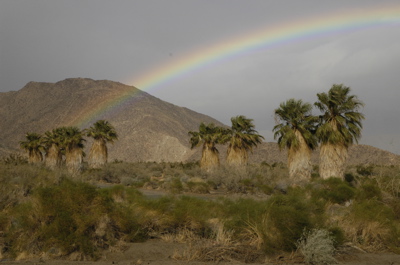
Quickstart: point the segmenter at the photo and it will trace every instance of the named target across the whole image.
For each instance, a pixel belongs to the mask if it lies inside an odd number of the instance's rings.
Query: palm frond
[[[280,148],[298,149],[300,145],[300,141],[295,132],[299,132],[304,139],[309,148],[314,149],[317,147],[317,140],[315,136],[316,126],[318,118],[311,114],[312,107],[310,103],[305,103],[301,100],[290,99],[285,102],[282,102],[279,107],[274,111],[276,124],[273,129],[274,135],[274,139],[276,139]]]
[[[341,84],[334,84],[328,92],[329,93],[321,93],[317,94],[318,100],[314,105],[323,113],[319,116],[320,120],[316,135],[321,143],[325,144],[340,145],[347,147],[360,139],[362,126],[362,120],[366,118],[360,111],[359,113],[360,108],[364,106],[364,103],[359,100],[356,95],[349,95],[351,89]]]

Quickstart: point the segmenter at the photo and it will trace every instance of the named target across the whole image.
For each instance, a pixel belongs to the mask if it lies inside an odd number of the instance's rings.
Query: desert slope
[[[120,138],[115,144],[110,146],[110,160],[116,159],[130,161],[180,161],[185,160],[192,155],[194,151],[189,148],[187,131],[196,130],[201,122],[212,122],[220,124],[217,120],[202,114],[168,103],[135,88],[119,83],[106,80],[97,81],[83,78],[72,78],[55,83],[48,83],[30,82],[20,90],[15,92],[0,93],[0,118],[2,122],[0,130],[0,144],[3,148],[3,155],[6,149],[18,150],[18,142],[24,139],[25,132],[32,132],[43,133],[48,130],[61,126],[79,126],[83,129],[91,125],[96,119],[86,124],[81,124],[82,120],[91,115],[93,111],[109,106],[110,102],[114,102],[122,95],[134,95],[132,99],[125,102],[98,118],[109,120],[116,128]],[[89,140],[86,145],[91,145]]]

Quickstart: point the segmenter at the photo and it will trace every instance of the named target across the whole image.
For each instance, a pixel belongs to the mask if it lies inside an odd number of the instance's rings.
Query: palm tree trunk
[[[204,143],[202,153],[202,157],[200,163],[200,167],[205,170],[207,171],[211,171],[217,167],[218,167],[220,163],[219,160],[219,155],[218,151],[213,145],[205,144]]]
[[[235,166],[243,166],[247,165],[248,159],[248,154],[246,150],[244,149],[236,148],[229,147],[227,151],[227,158],[226,162],[230,165]]]
[[[108,155],[107,148],[105,141],[100,139],[101,140],[95,140],[90,150],[88,161],[90,169],[91,168],[99,168],[103,166],[103,165],[107,163],[107,159]]]
[[[69,172],[75,174],[75,173],[79,173],[82,169],[83,157],[83,152],[81,148],[77,147],[74,147],[69,150],[67,150],[66,157],[66,165]]]
[[[28,163],[33,164],[41,163],[43,161],[43,157],[41,152],[38,150],[32,150],[29,152]]]
[[[312,171],[311,156],[311,150],[305,141],[303,137],[299,131],[295,131],[295,134],[299,142],[299,147],[295,149],[291,147],[288,151],[288,159],[289,177],[291,181],[295,183],[307,180],[306,181],[310,180]]]
[[[62,157],[58,147],[56,144],[52,144],[48,151],[46,155],[45,163],[46,167],[50,168],[51,169],[55,169],[59,167],[60,167],[62,161]]]
[[[344,178],[345,166],[345,162],[348,156],[348,148],[342,145],[322,144],[320,152],[320,167],[319,169],[321,178],[326,179],[332,177]]]

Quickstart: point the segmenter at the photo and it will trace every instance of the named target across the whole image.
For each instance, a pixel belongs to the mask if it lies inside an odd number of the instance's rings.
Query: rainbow
[[[257,50],[270,48],[314,38],[318,38],[331,35],[352,32],[376,27],[389,26],[400,26],[400,4],[388,6],[373,6],[366,9],[349,10],[345,12],[325,14],[299,21],[295,21],[270,27],[265,27],[245,35],[223,41],[191,52],[186,55],[171,62],[159,66],[127,82],[132,83],[142,90],[148,92],[156,88],[160,88],[164,85],[193,72],[198,71],[206,67],[212,67],[213,64]],[[95,109],[89,111],[77,124],[81,127],[95,121],[98,117],[116,109],[127,101],[134,100],[137,91],[133,86],[131,92],[121,94],[104,101]]]

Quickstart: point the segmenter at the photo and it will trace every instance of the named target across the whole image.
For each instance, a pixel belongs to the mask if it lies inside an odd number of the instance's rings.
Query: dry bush
[[[50,184],[56,184],[63,178],[67,176],[65,171],[54,172],[40,166],[31,165],[27,164],[15,165],[0,166],[0,211],[14,206],[19,203],[27,200],[29,196],[35,188]]]
[[[217,218],[213,218],[207,221],[210,226],[212,231],[212,237],[218,245],[219,244],[224,245],[228,245],[233,244],[233,237],[234,231],[232,230],[227,230],[225,226],[224,222]]]
[[[273,164],[272,166],[266,163],[256,164],[251,164],[241,167],[230,167],[226,165],[222,165],[214,170],[209,172],[200,169],[199,164],[191,162],[185,163],[166,163],[144,162],[129,163],[125,162],[120,162],[116,163],[110,163],[99,169],[89,169],[83,172],[82,179],[92,182],[103,182],[121,184],[128,186],[143,187],[155,189],[160,188],[169,190],[173,193],[179,193],[187,191],[198,193],[207,193],[212,189],[225,190],[233,193],[256,194],[273,194],[273,188],[279,183],[288,178],[288,172],[286,167],[282,164]],[[192,179],[202,179],[204,183],[193,183]]]
[[[252,221],[247,221],[247,226],[244,230],[243,236],[247,239],[249,245],[255,246],[257,249],[261,249],[263,245],[266,238],[273,240],[274,235],[277,236],[275,229],[274,230],[272,226],[269,226],[268,222],[269,218],[269,213],[265,213],[261,218],[261,221],[256,222]]]
[[[281,168],[279,165],[271,166],[265,163],[260,164],[251,164],[241,167],[231,167],[223,165],[213,172],[209,173],[205,176],[208,181],[215,184],[216,188],[232,193],[253,194],[270,194],[273,192],[273,188],[279,183],[288,179],[288,175],[287,168]]]
[[[174,233],[171,233],[161,234],[159,237],[164,241],[172,243],[185,243],[192,242],[200,240],[200,237],[195,233],[191,230],[187,228],[183,228],[181,229],[177,229],[179,230]]]
[[[364,222],[360,220],[356,222],[348,220],[343,220],[340,224],[347,238],[354,244],[358,246],[367,251],[381,251],[387,249],[384,243],[384,239],[390,234],[390,230],[381,223],[379,222]]]
[[[215,262],[232,261],[237,261],[246,263],[250,263],[259,262],[263,260],[265,256],[261,251],[253,247],[248,245],[238,244],[217,244],[214,240],[208,239],[203,239],[191,242],[190,242],[185,249],[178,251],[177,249],[173,254],[172,258],[176,260],[189,261]]]
[[[348,240],[355,245],[367,251],[380,251],[387,250],[389,246],[394,244],[396,245],[398,233],[395,227],[396,220],[394,220],[393,213],[391,209],[380,202],[373,200],[367,200],[360,202],[356,202],[347,209],[343,215],[337,218],[337,224],[343,231]]]
[[[28,163],[28,159],[24,156],[21,155],[17,153],[14,153],[7,156],[4,156],[0,158],[0,163],[7,165],[15,165],[13,166],[26,164]]]
[[[390,175],[386,175],[380,174],[376,176],[375,177],[376,182],[380,189],[385,192],[389,194],[390,196],[399,198],[400,196],[400,175],[398,170],[396,173],[391,173]]]
[[[338,263],[334,257],[335,249],[334,245],[334,241],[330,234],[327,230],[323,229],[313,229],[309,231],[305,230],[304,231],[302,236],[299,240],[297,244],[298,249],[304,257],[304,261],[308,264],[319,265],[331,264]]]
[[[173,255],[172,258],[177,260],[188,261],[219,262],[226,261],[238,261],[246,263],[260,261],[264,256],[263,252],[251,245],[241,243],[234,240],[234,231],[226,229],[223,221],[217,218],[212,218],[207,222],[212,231],[211,235],[207,238],[196,236],[188,229],[181,231],[176,235],[172,236],[174,242],[187,243],[186,248],[180,250],[176,250]]]

